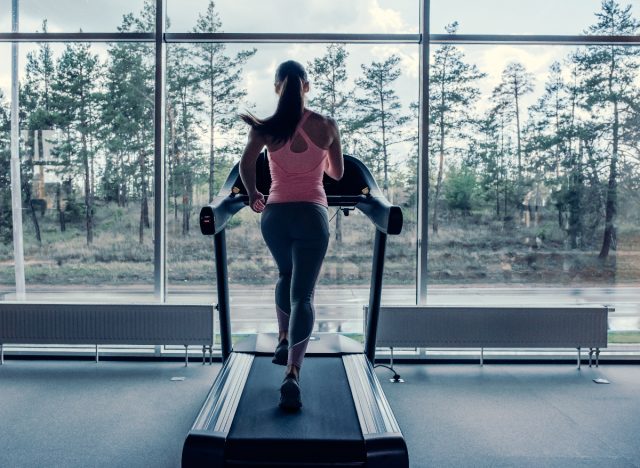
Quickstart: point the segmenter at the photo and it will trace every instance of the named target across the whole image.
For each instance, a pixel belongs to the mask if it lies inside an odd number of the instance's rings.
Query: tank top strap
[[[309,138],[306,132],[303,128],[303,126],[306,121],[311,114],[311,111],[307,110],[305,110],[296,128],[296,132],[300,134],[308,143],[309,139]]]

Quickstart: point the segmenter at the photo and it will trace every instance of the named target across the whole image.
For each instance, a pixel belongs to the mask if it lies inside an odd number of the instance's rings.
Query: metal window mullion
[[[166,20],[166,0],[156,0],[155,45],[154,119],[154,295],[162,303],[166,302],[166,231],[165,220],[166,216],[165,195],[165,162],[164,139],[165,105],[165,52],[164,31]]]
[[[429,112],[429,70],[430,42],[423,39],[429,37],[430,0],[420,0],[420,31],[422,39],[419,48],[419,125],[418,148],[418,208],[417,239],[416,304],[425,306],[427,295],[428,239],[428,213],[429,209],[428,196],[429,181],[428,144],[429,136],[428,132]]]
[[[420,40],[420,34],[362,34],[320,33],[165,33],[164,38],[166,43],[197,42],[244,43],[364,43],[368,44],[375,43],[418,44]]]
[[[0,33],[0,42],[153,42],[155,39],[155,33],[87,33],[83,32],[73,33],[27,33],[14,32],[10,33]]]
[[[25,300],[26,296],[23,239],[21,177],[19,147],[19,67],[18,44],[14,42],[11,46],[11,132],[10,140],[11,152],[10,164],[12,209],[13,237],[16,297],[19,300]],[[17,32],[19,28],[19,13],[18,0],[12,0],[12,31]]]
[[[506,35],[484,34],[435,34],[429,35],[431,43],[438,44],[450,44],[509,45],[577,45],[581,46],[594,45],[640,45],[640,35],[630,36],[577,35]]]
[[[419,44],[424,34],[422,28],[420,34],[375,34],[321,33],[163,33],[163,41],[167,43],[196,42],[244,43],[325,43],[329,42],[374,44],[378,43]],[[427,34],[430,43],[437,44],[517,45],[640,45],[640,35],[622,36],[556,35],[505,35],[483,34]],[[7,33],[0,32],[0,42],[155,42],[156,32],[140,33],[95,32],[25,33],[15,31]]]

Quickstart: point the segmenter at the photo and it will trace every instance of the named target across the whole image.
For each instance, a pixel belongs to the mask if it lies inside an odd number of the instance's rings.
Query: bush
[[[459,210],[468,213],[473,207],[474,200],[477,199],[478,186],[475,174],[470,170],[465,167],[458,169],[453,167],[449,172],[444,187],[445,196],[449,209],[454,210]]]

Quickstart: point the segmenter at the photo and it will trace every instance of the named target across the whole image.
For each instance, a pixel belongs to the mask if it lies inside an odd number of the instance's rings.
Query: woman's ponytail
[[[282,89],[275,113],[270,118],[260,119],[248,112],[239,116],[250,126],[261,133],[269,136],[275,142],[287,141],[292,138],[304,111],[303,87],[308,78],[302,65],[294,61],[282,62],[276,72],[276,83],[282,83]]]

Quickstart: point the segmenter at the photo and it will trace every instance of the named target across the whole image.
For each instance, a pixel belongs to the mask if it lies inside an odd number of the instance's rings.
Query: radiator
[[[214,341],[214,305],[161,304],[157,303],[139,304],[44,303],[26,302],[0,302],[0,344],[75,344],[98,345],[104,344],[117,345],[205,345],[212,346]]]
[[[469,307],[447,306],[382,306],[380,310],[379,322],[376,346],[384,347],[526,348],[603,348],[607,347],[607,322],[609,308],[604,306],[594,307]]]

